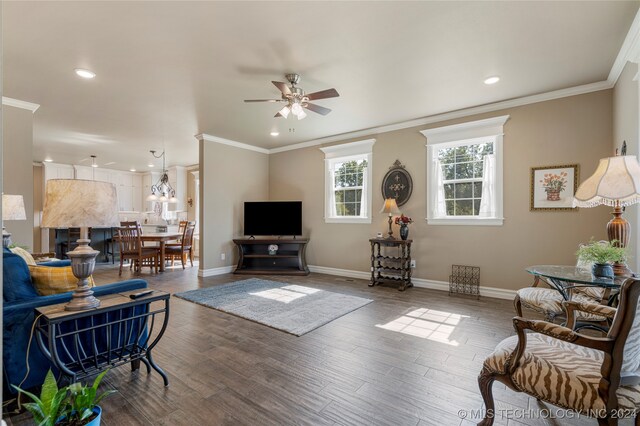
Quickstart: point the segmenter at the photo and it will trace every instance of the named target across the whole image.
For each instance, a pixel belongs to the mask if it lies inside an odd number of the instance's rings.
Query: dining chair
[[[193,268],[193,238],[195,230],[195,222],[188,222],[184,228],[180,243],[171,243],[165,245],[165,260],[170,260],[173,267],[175,257],[180,257],[182,264],[182,268],[185,269],[187,259],[187,255]]]
[[[143,266],[150,266],[157,273],[160,261],[159,250],[155,247],[144,247],[142,243],[140,225],[136,222],[121,222],[121,226],[118,230],[118,239],[120,247],[120,260],[119,275],[121,275],[124,261],[130,260],[135,268],[135,272],[139,273]],[[149,263],[147,264],[143,263],[146,259]]]
[[[640,340],[640,280],[629,278],[621,285],[618,308],[573,300],[563,302],[567,313],[567,327],[540,320],[529,320],[519,316],[512,319],[516,334],[498,343],[493,353],[485,359],[478,381],[480,390],[485,404],[485,417],[478,425],[492,426],[496,414],[491,385],[497,380],[516,392],[523,392],[539,400],[597,419],[599,425],[616,425],[619,417],[635,417],[635,424],[640,426]],[[608,318],[613,322],[605,337],[589,337],[573,330],[579,311]]]
[[[180,221],[179,224],[178,233],[183,234],[185,229],[187,226],[189,222],[190,221]],[[181,237],[178,241],[178,243],[181,243]]]
[[[61,258],[68,258],[67,253],[75,249],[78,245],[77,241],[80,237],[80,228],[67,228],[66,239],[60,243]],[[88,238],[91,239],[91,228],[88,229],[89,234]]]

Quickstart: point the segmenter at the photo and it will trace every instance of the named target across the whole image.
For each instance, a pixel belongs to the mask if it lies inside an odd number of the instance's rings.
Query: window
[[[323,148],[320,149],[325,153],[325,223],[371,223],[371,213],[372,181],[371,175],[372,149],[375,139],[367,140]]]
[[[422,131],[427,138],[427,169],[428,173],[427,196],[427,220],[429,224],[492,225],[503,225],[503,208],[502,159],[503,125],[510,116],[503,116],[490,119]]]
[[[484,164],[484,156],[493,154],[494,138],[488,138],[484,141],[470,144],[464,143],[460,145],[437,149],[436,155],[442,170],[446,216],[479,216],[482,195]]]

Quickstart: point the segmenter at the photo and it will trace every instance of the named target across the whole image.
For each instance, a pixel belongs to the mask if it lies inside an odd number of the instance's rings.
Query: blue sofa
[[[35,337],[32,342],[27,361],[27,347],[29,343],[35,315],[34,308],[70,301],[72,292],[48,296],[39,296],[32,285],[29,270],[25,261],[19,256],[7,251],[3,251],[3,388],[5,395],[17,393],[10,384],[18,385],[25,390],[41,385],[47,372],[51,366],[49,361],[40,350]],[[135,279],[94,287],[94,295],[98,297],[110,294],[146,288],[147,284],[145,280]],[[66,266],[68,262],[53,262],[52,266]],[[27,376],[27,362],[30,370]]]

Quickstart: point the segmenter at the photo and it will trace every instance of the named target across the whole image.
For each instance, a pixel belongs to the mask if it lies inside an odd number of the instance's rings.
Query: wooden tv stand
[[[239,254],[239,258],[235,274],[276,275],[308,275],[310,272],[307,266],[305,255],[306,246],[309,240],[308,238],[300,238],[298,239],[234,239],[233,242],[238,246]],[[275,243],[279,247],[276,254],[270,255],[268,251],[268,246]]]

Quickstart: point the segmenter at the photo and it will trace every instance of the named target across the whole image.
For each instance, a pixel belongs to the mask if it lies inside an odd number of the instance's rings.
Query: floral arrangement
[[[276,254],[279,247],[279,246],[275,244],[272,244],[268,246],[268,251],[270,255],[274,255]]]
[[[395,224],[398,225],[407,225],[413,222],[412,218],[404,215],[402,215],[398,217],[395,217]]]
[[[560,172],[560,174],[550,173],[545,173],[543,178],[540,182],[546,193],[553,192],[560,192],[564,191],[567,185],[567,172]]]

